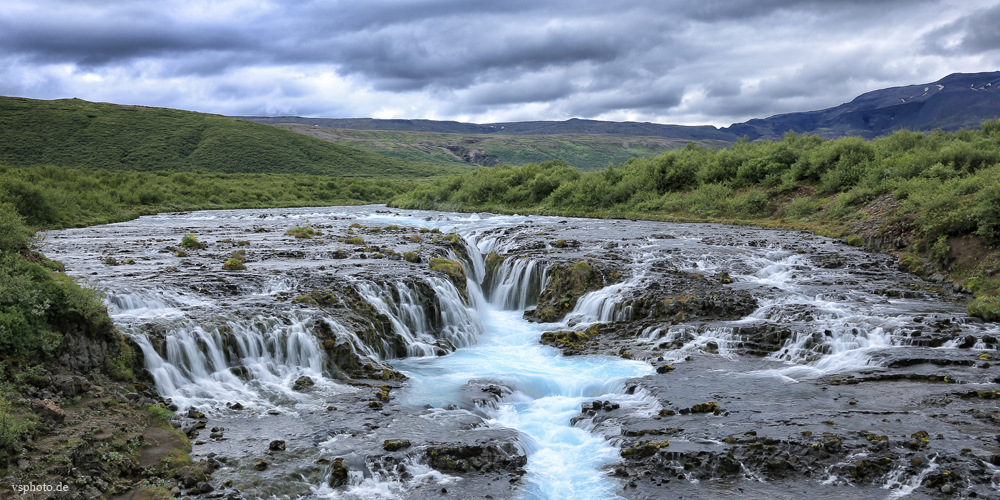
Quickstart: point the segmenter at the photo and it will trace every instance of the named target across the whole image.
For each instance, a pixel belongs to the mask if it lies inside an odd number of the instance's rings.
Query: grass
[[[288,235],[301,239],[307,239],[319,234],[311,227],[295,227],[290,229],[283,234]]]
[[[533,135],[503,135],[439,133],[375,130],[354,130],[298,124],[279,124],[278,127],[334,143],[378,154],[414,162],[461,166],[483,166],[516,165],[561,160],[584,172],[604,168],[609,164],[619,164],[632,158],[651,156],[670,150],[681,148],[690,142],[706,147],[721,148],[730,144],[724,141],[675,139],[658,137],[629,137],[589,134]]]
[[[240,173],[292,173],[349,177],[410,179],[445,176],[469,170],[463,165],[446,166],[416,163],[380,155],[302,135],[275,127],[223,116],[172,109],[97,103],[73,99],[47,101],[0,96],[0,161],[14,166],[57,165],[82,168],[127,171],[160,171]]]
[[[28,224],[35,227],[56,228],[119,222],[158,212],[220,209],[350,205],[385,202],[420,183],[296,174],[232,174],[197,172],[146,172],[94,170],[53,166],[13,167],[0,164],[0,203],[11,203]],[[4,222],[0,221],[0,233]]]

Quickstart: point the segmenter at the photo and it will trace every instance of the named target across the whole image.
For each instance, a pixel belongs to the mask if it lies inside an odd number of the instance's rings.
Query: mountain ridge
[[[764,118],[757,118],[720,128],[709,125],[692,126],[638,122],[616,122],[573,118],[561,121],[498,122],[481,124],[420,119],[330,118],[288,116],[233,116],[246,120],[267,124],[299,124],[340,129],[502,135],[616,135],[634,137],[656,137],[687,140],[717,140],[732,142],[745,135],[750,139],[780,139],[786,132],[813,133],[829,139],[854,135],[870,139],[903,128],[919,131],[941,130],[954,131],[964,128],[977,128],[982,121],[1000,116],[1000,71],[975,73],[953,73],[935,82],[892,87],[865,92],[847,103],[825,109],[779,114]]]

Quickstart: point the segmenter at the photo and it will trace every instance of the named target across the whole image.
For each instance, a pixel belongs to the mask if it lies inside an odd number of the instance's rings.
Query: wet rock
[[[651,456],[657,453],[662,448],[669,446],[669,441],[664,440],[662,441],[641,441],[636,443],[631,447],[623,448],[620,454],[623,457],[628,457],[643,458]]]
[[[622,279],[622,273],[617,267],[585,260],[581,260],[574,263],[562,263],[551,266],[548,271],[549,280],[545,288],[538,297],[538,307],[525,313],[525,318],[532,321],[545,322],[554,322],[560,319],[573,308],[580,297],[587,292],[596,290],[617,282]]]
[[[203,483],[207,481],[207,475],[201,468],[194,466],[185,466],[178,470],[176,476],[183,487],[188,489],[195,488],[199,483]]]
[[[391,440],[385,440],[383,444],[383,449],[390,452],[400,450],[398,449],[406,448],[411,446],[410,440],[393,439]]]
[[[349,471],[344,464],[344,458],[336,458],[333,463],[330,478],[328,482],[329,486],[335,488],[348,484],[349,475]]]
[[[429,463],[433,468],[443,471],[468,472],[472,471],[491,472],[506,471],[521,475],[527,462],[527,457],[521,453],[513,443],[493,440],[487,440],[471,444],[453,445],[430,445],[425,452]]]
[[[285,441],[281,440],[274,440],[269,443],[268,449],[271,451],[286,451],[286,445]]]
[[[254,469],[258,471],[262,471],[266,470],[269,466],[269,465],[266,461],[262,460],[258,460],[254,465]]]
[[[306,376],[302,376],[297,379],[294,383],[293,390],[300,391],[305,390],[314,386],[315,386],[315,381],[310,377]]]

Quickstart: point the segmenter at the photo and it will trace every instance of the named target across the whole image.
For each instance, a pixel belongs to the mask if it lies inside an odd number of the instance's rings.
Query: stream
[[[996,405],[997,370],[991,366],[1000,329],[965,315],[961,290],[898,272],[892,258],[805,233],[714,225],[445,213],[362,206],[159,214],[124,223],[47,232],[44,253],[65,263],[69,273],[105,290],[112,318],[142,356],[145,398],[174,408],[176,424],[192,438],[194,460],[212,460],[214,492],[185,492],[207,498],[511,498],[542,499],[792,497],[816,493],[826,498],[936,498],[954,491],[978,498],[1000,497],[1000,416]],[[227,271],[221,265],[241,251],[247,270]],[[297,239],[285,231],[309,226],[317,233]],[[183,248],[184,235],[194,235],[206,249]]]

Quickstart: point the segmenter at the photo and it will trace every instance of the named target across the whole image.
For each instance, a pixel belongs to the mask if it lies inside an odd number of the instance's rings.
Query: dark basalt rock
[[[513,443],[493,440],[477,441],[472,444],[452,445],[448,444],[428,446],[425,453],[429,464],[436,469],[443,471],[467,472],[472,471],[489,472],[506,471],[521,475],[525,473],[523,468],[527,462],[527,457],[521,453]]]

